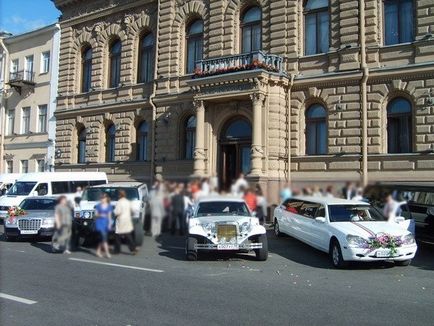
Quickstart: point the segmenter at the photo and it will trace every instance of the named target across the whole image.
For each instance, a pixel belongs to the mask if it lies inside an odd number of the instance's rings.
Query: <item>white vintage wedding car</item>
[[[258,260],[265,261],[268,257],[268,245],[265,228],[260,224],[258,219],[252,215],[243,199],[230,197],[221,196],[222,197],[201,198],[195,206],[194,211],[188,222],[189,233],[186,242],[186,256],[187,260],[197,260],[198,256],[198,252],[216,251],[235,252],[245,252],[254,251]]]
[[[350,261],[373,261],[390,260],[395,262],[395,264],[404,266],[409,264],[414,257],[417,250],[417,246],[413,234],[397,223],[386,221],[381,213],[367,203],[334,198],[312,197],[295,197],[284,201],[274,211],[274,231],[276,235],[286,234],[329,254],[333,265],[338,268],[342,268]]]

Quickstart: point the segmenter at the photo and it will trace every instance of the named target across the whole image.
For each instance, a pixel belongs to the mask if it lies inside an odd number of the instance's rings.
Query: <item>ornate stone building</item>
[[[434,180],[434,56],[434,3],[429,0],[309,0],[305,1],[181,0],[160,1],[140,0],[54,0],[63,15],[60,22],[62,28],[56,141],[58,150],[57,170],[99,170],[108,172],[113,180],[136,179],[150,181],[153,175],[160,174],[168,179],[186,179],[191,176],[219,176],[221,186],[228,186],[237,173],[244,172],[264,186],[270,197],[274,199],[282,182],[337,182],[346,180],[377,181],[421,181]]]

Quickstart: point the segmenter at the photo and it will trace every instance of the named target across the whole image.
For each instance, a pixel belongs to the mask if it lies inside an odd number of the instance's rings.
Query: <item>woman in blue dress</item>
[[[96,253],[99,258],[103,257],[104,252],[107,258],[112,258],[109,252],[108,241],[108,233],[111,228],[111,222],[113,210],[112,204],[111,206],[110,202],[110,198],[107,194],[103,194],[101,198],[100,202],[95,208],[96,213],[95,228],[99,235],[99,242]]]

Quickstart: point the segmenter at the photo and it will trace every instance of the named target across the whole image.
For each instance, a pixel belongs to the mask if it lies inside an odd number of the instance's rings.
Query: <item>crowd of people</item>
[[[150,223],[149,232],[151,236],[158,237],[163,231],[172,234],[186,235],[188,231],[188,220],[193,211],[194,204],[203,197],[222,195],[231,195],[244,199],[250,211],[255,213],[262,224],[266,223],[269,206],[260,184],[251,185],[242,173],[234,182],[228,192],[219,192],[217,180],[213,178],[206,178],[193,180],[188,183],[158,180],[151,186],[148,201]],[[133,234],[132,208],[124,190],[119,190],[119,199],[115,208],[110,202],[110,197],[106,194],[102,195],[99,204],[95,206],[94,229],[98,237],[96,253],[98,257],[111,257],[108,241],[109,231],[114,231],[114,248],[111,253],[119,253],[123,238],[131,253],[136,254],[137,250]],[[332,184],[323,188],[316,186],[299,189],[292,188],[290,183],[286,184],[280,191],[280,198],[281,202],[294,196],[337,197],[353,200],[363,201],[363,189],[359,184],[347,182],[344,187],[336,192]],[[55,212],[55,222],[56,230],[52,241],[53,251],[59,251],[70,254],[69,246],[71,235],[73,209],[65,196],[60,196]],[[384,215],[389,217],[396,209],[397,203],[391,195],[386,197],[384,209]],[[77,187],[76,197],[81,197],[82,189]]]

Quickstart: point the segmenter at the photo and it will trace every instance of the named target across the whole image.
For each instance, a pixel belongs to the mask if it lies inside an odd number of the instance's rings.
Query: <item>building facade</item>
[[[4,78],[2,90],[1,127],[1,173],[21,173],[50,171],[54,170],[55,148],[55,134],[56,124],[54,118],[54,112],[56,108],[56,104],[58,77],[58,64],[60,40],[60,26],[56,24],[23,34],[7,37],[1,40],[3,59],[3,74]]]
[[[62,34],[60,60],[56,140],[59,153],[56,170],[98,170],[107,172],[112,180],[136,179],[150,181],[156,173],[167,179],[185,179],[191,176],[218,176],[221,187],[226,188],[241,171],[263,186],[270,198],[276,198],[282,183],[361,181],[434,181],[434,36],[434,4],[428,0],[316,0],[294,1],[239,0],[105,1],[56,0],[55,4],[62,13]]]

